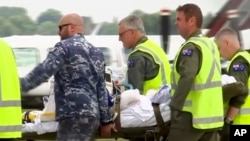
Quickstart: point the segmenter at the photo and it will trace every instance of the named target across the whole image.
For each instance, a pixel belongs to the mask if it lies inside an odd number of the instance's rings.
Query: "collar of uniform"
[[[235,56],[237,53],[242,52],[245,50],[239,49],[238,49],[233,56]]]
[[[73,36],[79,36],[83,37],[83,34],[81,33],[77,33]]]
[[[145,36],[141,37],[137,42],[136,41],[135,48],[138,44],[143,43],[149,39]]]
[[[202,35],[200,28],[199,30],[193,32],[187,39],[187,40],[191,38],[192,37],[197,37],[201,35]]]
[[[232,56],[230,60],[232,60],[232,59],[237,53],[242,52],[245,50],[239,49],[236,51],[235,52]]]

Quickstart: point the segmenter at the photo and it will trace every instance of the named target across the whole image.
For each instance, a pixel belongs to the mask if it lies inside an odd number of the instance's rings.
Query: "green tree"
[[[9,21],[16,27],[20,30],[15,33],[15,34],[22,35],[27,35],[34,34],[34,33],[36,30],[35,24],[30,17],[26,16],[28,15],[20,14],[22,15],[14,15],[9,17]]]
[[[57,25],[57,23],[50,21],[46,21],[42,23],[38,26],[37,33],[37,34],[44,35],[56,35],[58,30]]]
[[[148,36],[149,35],[159,35],[160,33],[161,28],[160,21],[160,14],[159,12],[150,14],[144,13],[145,12],[138,10],[136,10],[132,12],[132,15],[135,15],[141,18],[144,24],[145,30]]]
[[[208,26],[208,25],[214,17],[212,13],[209,13],[203,17],[203,26],[202,27],[204,28]]]
[[[82,17],[84,21],[84,34],[87,35],[91,33],[95,26],[95,24],[93,22],[91,17],[84,16]]]
[[[115,22],[110,23],[106,22],[104,23],[103,23],[102,27],[99,32],[100,35],[117,35],[118,33],[118,27],[117,29],[118,24],[119,23]]]
[[[1,37],[10,36],[18,32],[20,32],[20,30],[8,20],[7,21],[4,17],[0,17],[0,35]]]
[[[37,21],[38,25],[45,22],[49,21],[51,22],[58,23],[58,22],[62,15],[61,12],[53,9],[48,9],[47,11],[43,12],[38,16]]]
[[[160,33],[160,18],[159,13],[154,13],[152,14],[145,14],[141,16],[143,17],[141,17],[144,23],[145,30],[148,36],[149,35],[159,35]]]
[[[27,14],[27,13],[26,9],[19,7],[11,7],[3,6],[1,7],[0,8],[0,16],[3,17],[7,18],[11,16],[18,15],[23,15]]]

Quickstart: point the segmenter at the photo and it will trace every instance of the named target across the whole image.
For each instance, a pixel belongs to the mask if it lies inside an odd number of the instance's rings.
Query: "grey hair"
[[[122,23],[128,28],[135,29],[143,33],[145,33],[144,24],[143,26],[143,21],[141,20],[142,19],[134,15],[130,15],[126,17],[120,21],[120,25]]]

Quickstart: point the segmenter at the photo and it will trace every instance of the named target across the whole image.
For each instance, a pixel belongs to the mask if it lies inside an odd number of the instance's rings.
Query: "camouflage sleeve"
[[[234,97],[230,99],[229,105],[234,107],[239,108],[245,103],[245,100],[248,95],[248,86],[249,70],[249,66],[248,62],[242,57],[240,56],[236,58],[235,59],[231,64],[229,71],[229,75],[234,76],[237,81],[240,81],[244,83],[245,84],[241,95]]]
[[[187,43],[182,49],[178,57],[177,64],[176,63],[177,70],[180,75],[180,78],[178,82],[177,87],[171,102],[170,104],[172,108],[174,108],[180,110],[183,108],[185,100],[194,82],[194,80],[201,66],[200,58],[202,57],[201,55],[201,51],[192,43]]]
[[[22,91],[25,92],[29,91],[29,90],[34,88],[42,83],[46,81],[57,71],[62,67],[65,61],[65,51],[62,46],[61,42],[60,42],[55,45],[55,46],[48,54],[46,59],[41,63],[36,66],[26,77],[20,79],[21,87]]]
[[[100,71],[98,75],[99,75],[99,77],[97,87],[97,95],[99,106],[100,117],[100,121],[102,125],[112,122],[112,117],[110,111],[109,113],[108,100],[108,95],[106,91],[105,79],[104,77],[105,69],[104,64],[104,60],[103,60],[99,67],[100,67],[99,69]]]

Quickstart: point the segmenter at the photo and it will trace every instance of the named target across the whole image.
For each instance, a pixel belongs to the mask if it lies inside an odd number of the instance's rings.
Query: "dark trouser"
[[[168,140],[166,141],[219,141],[218,134],[218,132],[216,131],[205,132],[205,131],[194,129],[193,131],[191,130],[187,130],[175,128],[171,128],[168,136]]]
[[[15,141],[15,139],[0,139],[0,141]]]
[[[192,114],[188,112],[180,111],[171,109],[171,123],[170,130],[167,141],[219,141],[219,137],[218,130],[221,128],[215,129],[208,129],[204,130],[198,129],[193,128],[192,119]]]
[[[89,117],[81,117],[77,118],[69,118],[61,120],[59,122],[57,134],[57,141],[94,141],[94,138],[99,126],[99,121],[97,118]]]

